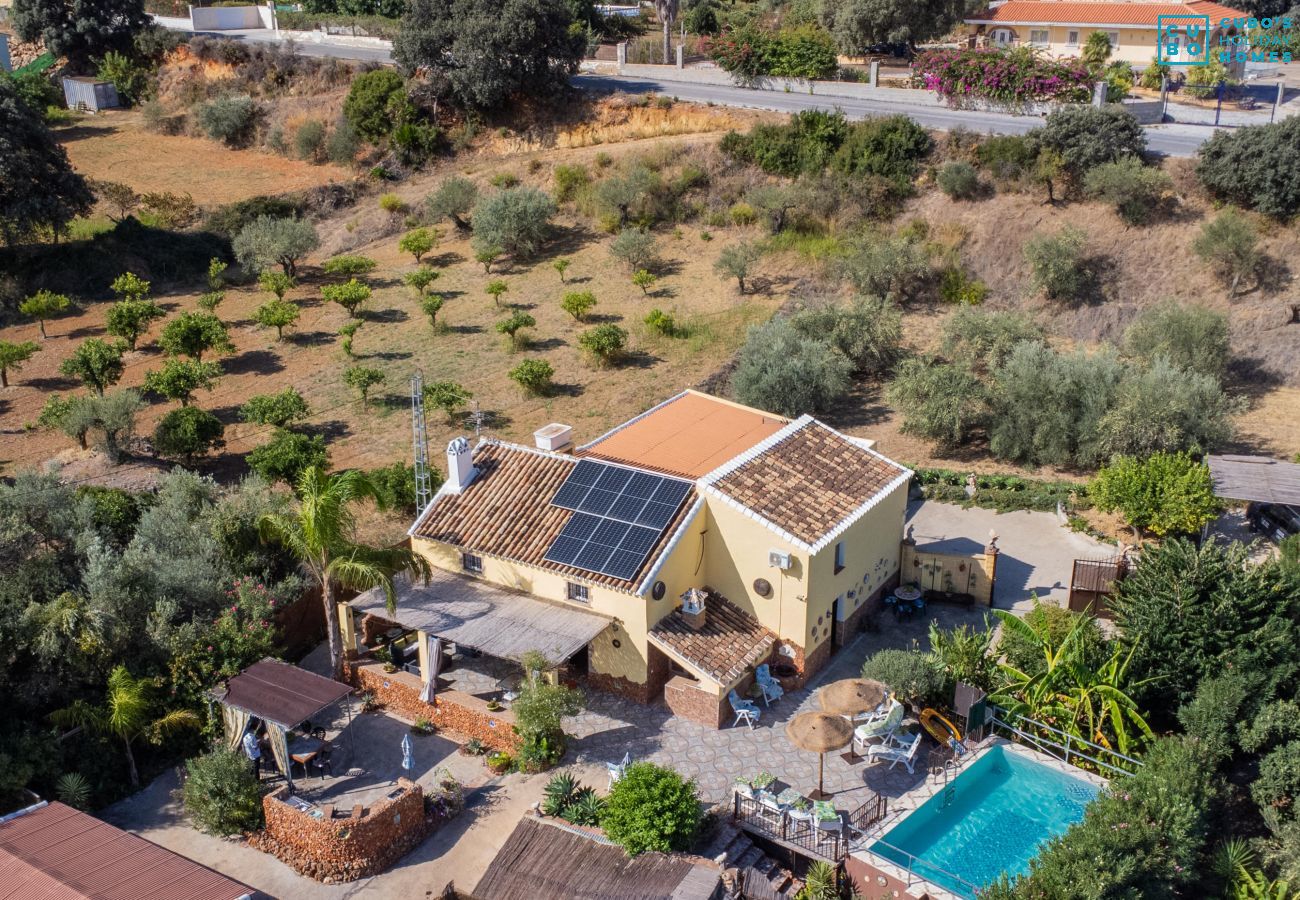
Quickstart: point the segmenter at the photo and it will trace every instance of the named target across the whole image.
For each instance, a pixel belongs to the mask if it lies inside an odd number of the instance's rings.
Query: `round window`
[[[662,581],[656,581],[652,588],[652,596],[655,601],[662,600],[666,592],[666,584]]]
[[[758,578],[753,583],[753,588],[756,593],[763,597],[770,597],[772,592],[772,585],[766,579]]]

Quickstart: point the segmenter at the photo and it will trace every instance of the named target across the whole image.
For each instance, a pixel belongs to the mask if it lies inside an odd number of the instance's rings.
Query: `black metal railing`
[[[871,798],[860,806],[849,815],[849,824],[850,828],[863,834],[872,827],[884,820],[887,813],[887,798],[874,793]]]
[[[837,863],[849,854],[851,834],[864,832],[884,819],[887,811],[887,800],[875,794],[847,816],[847,830],[842,819],[841,827],[833,829],[821,827],[815,820],[790,816],[786,810],[764,804],[756,798],[735,794],[733,800],[733,820],[749,831],[781,842],[815,858]]]

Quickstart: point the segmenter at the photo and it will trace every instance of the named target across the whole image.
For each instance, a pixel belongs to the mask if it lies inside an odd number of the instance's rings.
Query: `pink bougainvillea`
[[[938,92],[952,106],[959,107],[984,102],[1016,107],[1031,103],[1051,101],[1086,102],[1091,94],[1091,78],[1085,67],[1075,62],[1048,59],[1023,48],[1012,49],[941,49],[926,51],[917,56],[912,65],[914,86]]]

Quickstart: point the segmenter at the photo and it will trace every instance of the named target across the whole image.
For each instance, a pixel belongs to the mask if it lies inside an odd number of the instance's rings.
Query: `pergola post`
[[[420,670],[420,675],[422,679],[428,670],[430,663],[428,656],[428,636],[425,631],[417,629],[418,653],[418,659]]]
[[[347,603],[338,603],[338,616],[342,646],[345,657],[350,653],[355,654],[359,651],[358,641],[352,607]]]

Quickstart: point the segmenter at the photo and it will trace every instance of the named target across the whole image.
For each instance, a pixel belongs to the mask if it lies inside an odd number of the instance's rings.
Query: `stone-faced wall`
[[[666,704],[673,714],[693,721],[712,729],[720,728],[724,724],[731,724],[724,711],[729,714],[730,709],[725,697],[700,689],[694,680],[681,676],[676,676],[668,680],[663,689],[663,694]]]
[[[914,884],[910,886],[903,880],[873,864],[865,854],[850,854],[844,861],[846,875],[855,896],[860,896],[869,900],[894,900],[894,898],[915,898],[915,900],[928,900],[929,895],[922,884]]]
[[[466,738],[476,738],[489,748],[515,754],[518,750],[520,739],[513,729],[514,717],[510,710],[488,711],[485,700],[457,691],[444,691],[435,695],[433,703],[425,703],[418,698],[422,685],[419,678],[403,671],[385,673],[381,664],[354,660],[345,664],[345,677],[361,691],[373,693],[378,703],[413,722],[422,718],[428,719],[440,729],[444,729]]]
[[[397,787],[402,793],[368,808],[357,807],[345,812],[328,805],[320,807],[323,817],[319,819],[286,803],[288,785],[263,797],[265,828],[249,840],[257,848],[271,853],[301,874],[328,883],[345,882],[379,874],[416,846],[447,817],[446,813],[435,810],[426,811],[423,790],[414,782],[401,777]]]

